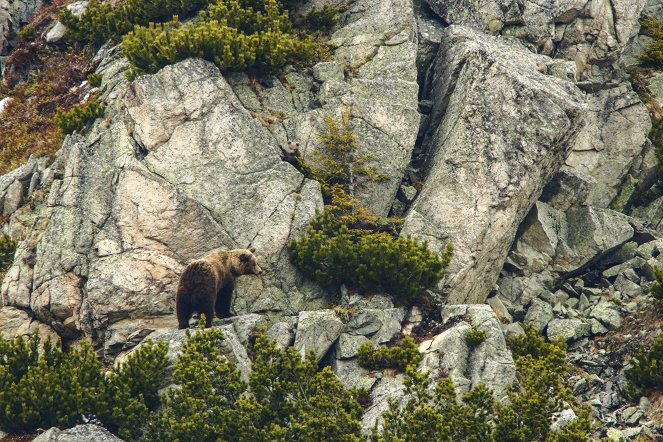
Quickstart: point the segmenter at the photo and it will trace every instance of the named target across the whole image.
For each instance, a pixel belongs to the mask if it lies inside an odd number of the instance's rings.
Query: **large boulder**
[[[627,82],[617,87],[602,90],[588,97],[589,108],[581,131],[576,139],[572,150],[566,160],[567,165],[582,174],[592,177],[595,181],[589,185],[589,194],[585,203],[600,208],[609,208],[617,196],[630,170],[635,166],[634,161],[652,158],[639,176],[631,178],[646,182],[651,181],[651,177],[656,173],[657,165],[647,137],[651,129],[651,123],[648,110]]]
[[[467,28],[451,26],[445,32],[434,68],[434,78],[432,123],[426,136],[428,145],[427,175],[421,191],[407,215],[403,232],[427,240],[434,250],[441,251],[447,242],[454,244],[455,252],[445,284],[451,303],[483,302],[494,284],[520,223],[540,195],[545,185],[563,163],[584,112],[583,95],[571,82],[548,74],[549,68],[557,62],[544,56],[536,56],[515,42],[483,35]]]
[[[240,277],[236,297],[253,300],[234,304],[239,313],[267,310],[299,309],[298,301],[316,296],[291,289],[300,280],[283,251],[291,235],[301,232],[322,205],[319,185],[306,179],[288,163],[280,161],[278,144],[270,133],[245,109],[215,66],[208,62],[192,59],[164,68],[157,75],[141,77],[128,88],[121,69],[108,65],[108,85],[113,85],[105,123],[100,122],[85,136],[68,136],[59,155],[58,169],[42,216],[44,229],[35,229],[19,247],[15,261],[3,281],[2,292],[4,304],[31,309],[37,319],[52,325],[61,335],[74,337],[82,332],[98,338],[102,330],[121,320],[174,316],[174,295],[179,276],[186,263],[214,248],[256,247],[265,277]],[[271,299],[285,299],[289,302],[259,303],[262,294]],[[137,330],[145,327],[137,322]]]
[[[509,387],[517,382],[514,362],[505,340],[498,318],[489,305],[453,305],[442,308],[443,323],[454,325],[429,341],[422,342],[419,350],[424,352],[424,358],[419,369],[430,372],[432,380],[438,379],[441,373],[447,373],[451,378],[456,388],[457,394],[461,396],[479,384],[484,384],[493,390],[497,398],[504,398]],[[486,339],[475,346],[468,344],[465,334],[474,327],[485,333]]]

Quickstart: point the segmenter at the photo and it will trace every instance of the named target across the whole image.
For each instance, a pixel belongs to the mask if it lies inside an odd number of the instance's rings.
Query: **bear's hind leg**
[[[214,316],[215,302],[215,298],[208,294],[201,303],[200,308],[200,312],[205,315],[205,327],[207,328],[211,327]]]

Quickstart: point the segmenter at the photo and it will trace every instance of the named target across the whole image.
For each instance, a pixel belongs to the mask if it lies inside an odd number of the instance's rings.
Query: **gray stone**
[[[591,327],[589,323],[579,319],[562,319],[554,318],[548,324],[546,333],[547,339],[552,340],[562,336],[567,342],[575,341],[583,337],[591,336]]]
[[[566,160],[566,165],[586,175],[592,176],[595,180],[591,187],[586,203],[595,207],[608,208],[616,197],[633,164],[643,152],[651,126],[648,110],[627,82],[617,87],[606,89],[588,97],[589,111],[586,115],[585,125],[575,141],[573,149]]]
[[[638,20],[645,4],[645,0],[591,1],[593,2],[569,0],[543,4],[539,2],[522,2],[515,0],[485,0],[481,1],[461,0],[427,0],[428,5],[448,24],[470,26],[484,32],[516,37],[521,39],[532,47],[533,51],[549,54],[554,50],[557,57],[574,61],[574,75],[577,79],[588,80],[598,83],[614,76],[612,64],[617,62],[628,42],[637,34],[639,27]]]
[[[38,158],[30,157],[27,163],[20,167],[0,177],[0,215],[9,216],[16,212],[31,195],[35,188],[30,184],[36,179],[37,183],[46,171],[47,158]]]
[[[620,292],[624,295],[630,298],[634,298],[643,294],[643,290],[640,285],[630,280],[621,273],[617,278],[614,284],[615,289]]]
[[[594,335],[601,335],[606,334],[609,330],[599,321],[595,319],[591,319],[590,321],[591,327],[591,333]]]
[[[610,441],[615,442],[623,442],[625,439],[625,437],[621,430],[618,429],[613,427],[614,428],[608,428],[607,433],[606,431],[606,436]]]
[[[342,333],[337,341],[335,355],[337,359],[346,359],[355,357],[360,346],[368,342],[372,342],[364,336],[360,335],[351,335],[347,333]]]
[[[349,112],[349,121],[354,131],[359,153],[373,157],[369,163],[388,178],[381,181],[366,182],[358,188],[355,195],[363,205],[378,215],[386,215],[390,209],[410,160],[417,136],[420,120],[418,104],[416,25],[412,2],[408,0],[361,0],[350,3],[343,24],[331,34],[330,43],[335,47],[334,56],[335,62],[346,67],[351,74],[344,80],[330,79],[322,83],[317,97],[321,106],[283,121],[289,141],[300,142],[302,155],[309,164],[317,165],[322,144],[318,136],[326,130],[325,119],[329,117],[339,118],[343,112]],[[315,6],[311,1],[299,12],[304,14]]]
[[[537,332],[542,332],[554,316],[552,307],[548,303],[535,298],[531,303],[523,322],[526,324],[531,324]]]
[[[582,205],[588,199],[590,187],[594,184],[596,180],[590,176],[585,174],[574,168],[563,166],[545,187],[542,193],[540,201],[546,203],[555,209],[564,212],[574,206]]]
[[[400,185],[398,196],[402,198],[406,203],[411,203],[415,198],[417,194],[417,190],[415,187],[407,185],[402,185],[401,187]]]
[[[518,45],[457,26],[451,26],[444,31],[435,69],[431,123],[426,139],[430,150],[429,159],[430,170],[419,195],[408,212],[402,234],[412,234],[427,241],[432,250],[441,251],[449,241],[454,244],[455,252],[446,279],[439,288],[448,292],[450,303],[483,302],[494,285],[520,223],[537,199],[544,186],[561,165],[583,111],[582,96],[572,83],[541,74],[536,67],[551,61],[547,57],[535,55]],[[545,121],[547,131],[539,131],[541,121]],[[490,115],[490,123],[484,120],[484,115]]]
[[[274,341],[279,349],[284,350],[289,346],[293,344],[294,338],[294,331],[292,327],[289,323],[285,322],[277,322],[267,329],[266,333],[269,338]]]
[[[362,310],[348,322],[345,331],[350,335],[367,337],[376,344],[381,344],[389,341],[397,332],[401,331],[401,324],[405,316],[405,308],[401,307],[400,308],[382,309],[368,309]]]
[[[295,338],[294,347],[304,356],[313,350],[318,360],[322,359],[339,337],[345,328],[345,324],[337,317],[333,310],[323,310],[319,311],[305,311],[299,313],[298,323]]]
[[[648,397],[644,396],[642,396],[639,401],[638,407],[646,413],[647,412],[648,412],[652,404]]]
[[[47,32],[45,39],[47,43],[55,43],[61,41],[64,37],[66,33],[66,28],[60,21],[56,21],[55,25]]]
[[[513,322],[513,318],[509,313],[506,307],[502,301],[499,296],[495,296],[488,299],[487,302],[491,307],[497,316],[501,323],[509,323]]]
[[[574,411],[570,408],[566,408],[559,412],[553,417],[553,421],[550,428],[554,431],[558,431],[562,429],[577,419],[577,416]]]
[[[337,377],[341,380],[345,388],[354,388],[365,389],[369,391],[373,387],[377,380],[376,376],[370,374],[369,370],[359,366],[357,359],[347,359],[341,360],[336,358],[332,360],[332,368]]]
[[[517,323],[513,323],[511,324],[502,324],[502,330],[506,339],[516,338],[525,335],[525,332],[521,324]]]
[[[628,407],[622,412],[623,420],[627,425],[632,426],[636,425],[643,416],[644,412],[637,407]]]
[[[192,59],[164,68],[157,75],[139,77],[129,89],[123,71],[110,64],[100,69],[114,97],[106,108],[106,125],[97,124],[85,135],[68,136],[56,160],[61,168],[52,181],[47,202],[34,222],[35,228],[27,236],[2,284],[3,304],[31,309],[36,319],[53,327],[58,333],[72,337],[82,333],[98,335],[110,325],[128,318],[174,317],[174,295],[183,266],[214,248],[255,247],[264,271],[262,276],[244,276],[237,279],[232,309],[238,314],[271,311],[293,314],[302,310],[319,308],[325,304],[321,289],[304,281],[291,264],[284,249],[291,238],[300,235],[323,204],[318,183],[307,180],[289,164],[280,160],[277,140],[243,107],[214,64]]]
[[[39,435],[34,441],[41,442],[119,442],[123,441],[104,428],[93,424],[85,424],[83,425],[78,425],[72,428],[62,431],[54,427]]]
[[[365,411],[360,422],[363,432],[369,434],[376,426],[379,432],[382,428],[382,421],[380,418],[388,408],[388,398],[390,398],[399,405],[403,404],[406,399],[404,394],[405,390],[404,381],[406,377],[402,373],[395,376],[383,376],[370,392],[371,404]]]
[[[331,80],[342,81],[344,80],[344,76],[343,67],[339,63],[335,62],[321,62],[314,65],[313,70],[313,75],[316,80],[323,82]]]
[[[621,316],[618,310],[614,304],[610,302],[602,301],[595,306],[591,311],[590,316],[598,320],[605,326],[610,330],[618,329],[621,325]]]
[[[443,307],[442,316],[445,323],[451,320],[460,321],[434,338],[430,343],[422,344],[420,351],[424,350],[424,358],[420,366],[430,373],[434,380],[438,378],[440,371],[447,372],[452,379],[458,394],[462,395],[478,384],[482,383],[490,387],[498,398],[502,398],[509,386],[516,383],[515,368],[511,354],[506,346],[506,342],[496,315],[488,305],[453,305]],[[477,346],[472,348],[466,343],[465,336],[473,325],[485,332],[488,338]]]

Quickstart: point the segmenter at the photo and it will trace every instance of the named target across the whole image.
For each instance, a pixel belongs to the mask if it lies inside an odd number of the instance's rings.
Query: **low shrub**
[[[649,290],[649,292],[657,304],[659,305],[663,304],[663,271],[657,267],[654,267],[653,270],[654,281]]]
[[[77,17],[65,7],[62,11],[59,19],[67,29],[67,38],[73,41],[100,45],[109,40],[119,41],[125,35],[134,29],[135,24],[145,26],[152,22],[164,22],[172,19],[174,15],[188,17],[200,9],[209,5],[211,0],[125,0],[118,2],[91,0],[88,5],[86,11],[81,17]]]
[[[2,274],[11,264],[13,260],[17,246],[17,242],[12,239],[7,233],[0,235],[0,274]]]
[[[102,80],[102,76],[96,73],[92,73],[87,76],[87,81],[88,83],[92,88],[101,86]]]
[[[645,47],[641,59],[643,65],[655,68],[659,68],[663,67],[663,23],[659,20],[652,16],[645,19],[642,23],[642,25],[646,35],[650,36],[652,39]]]
[[[633,388],[631,395],[637,397],[651,389],[659,389],[663,387],[663,334],[661,334],[652,346],[646,350],[643,346],[636,352],[631,360],[632,367],[626,371],[626,376]]]
[[[381,346],[378,348],[374,348],[373,343],[369,342],[363,344],[358,350],[358,361],[360,366],[372,370],[379,370],[387,368],[394,368],[404,373],[409,366],[416,367],[423,358],[423,354],[419,352],[418,347],[411,337],[404,337],[398,345],[391,347]]]
[[[476,347],[487,339],[487,333],[479,329],[475,326],[474,326],[466,333],[465,338],[466,343],[471,347]]]
[[[74,105],[70,110],[66,111],[58,110],[53,118],[55,122],[64,134],[71,134],[84,128],[96,119],[103,116],[105,109],[105,105],[99,103],[95,97],[82,104]]]
[[[568,365],[565,360],[566,350],[559,342],[547,343],[539,336],[528,334],[515,344],[515,359],[519,388],[508,392],[509,401],[505,404],[496,403],[491,390],[483,385],[478,385],[464,395],[459,403],[451,379],[444,377],[439,380],[434,391],[430,391],[428,374],[422,374],[410,367],[407,372],[406,393],[411,396],[403,406],[391,400],[388,411],[383,415],[383,432],[379,433],[376,427],[371,438],[374,442],[393,442],[407,440],[472,441],[498,442],[508,441],[519,442],[542,441],[589,441],[589,411],[574,398],[567,383]],[[557,431],[551,431],[550,426],[556,413],[562,410],[566,403],[572,406],[578,418]]]
[[[148,342],[142,346],[124,364],[116,366],[107,377],[102,365],[98,360],[90,344],[86,341],[66,353],[61,350],[59,344],[49,338],[42,346],[37,334],[27,340],[17,337],[12,342],[0,337],[0,428],[5,431],[34,433],[38,428],[48,428],[52,426],[68,427],[83,422],[90,418],[97,418],[107,427],[118,431],[123,436],[132,441],[138,436],[142,427],[140,420],[158,405],[157,390],[163,378],[163,372],[167,364],[166,355],[167,347],[165,343],[153,344]]]
[[[452,254],[450,245],[442,256],[429,250],[425,241],[421,243],[411,237],[394,236],[385,232],[374,232],[363,229],[351,229],[344,225],[330,210],[326,209],[312,221],[306,231],[305,235],[289,244],[290,261],[306,275],[322,285],[345,284],[363,292],[372,291],[384,291],[406,300],[416,296],[424,290],[433,287],[441,278]]]
[[[316,357],[311,354],[304,360],[292,346],[282,352],[262,332],[257,335],[253,349],[256,355],[247,384],[242,381],[237,367],[222,356],[219,349],[223,339],[222,330],[210,328],[188,335],[182,353],[175,366],[173,380],[179,387],[167,390],[163,398],[163,406],[147,425],[146,440],[216,441],[221,440],[248,441],[285,441],[289,440],[312,441],[362,441],[359,420],[362,410],[353,391],[346,391],[328,367],[319,371]]]
[[[292,26],[287,11],[283,11],[278,0],[267,0],[259,3],[265,6],[258,8],[254,3],[235,0],[225,0],[210,5],[208,10],[200,13],[199,20],[184,26],[176,16],[172,21],[161,24],[150,23],[149,26],[137,26],[124,37],[122,44],[124,53],[132,64],[131,78],[144,73],[153,73],[165,66],[190,57],[198,57],[214,62],[221,70],[238,69],[255,69],[263,73],[275,72],[286,64],[306,63],[313,60],[317,51],[315,42],[310,38],[292,32]]]

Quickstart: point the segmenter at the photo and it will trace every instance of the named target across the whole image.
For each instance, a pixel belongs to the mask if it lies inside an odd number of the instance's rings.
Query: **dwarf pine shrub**
[[[211,328],[188,334],[182,353],[175,366],[173,381],[179,387],[168,390],[163,397],[163,406],[147,425],[146,440],[162,441],[171,440],[213,442],[220,440],[247,441],[285,441],[289,440],[310,441],[362,441],[359,422],[361,411],[355,392],[347,391],[328,367],[319,371],[316,357],[311,354],[304,360],[292,346],[282,352],[262,332],[257,336],[254,346],[255,357],[248,383],[242,382],[238,368],[221,355],[220,348],[223,338],[222,330]]]
[[[663,271],[657,267],[653,267],[654,281],[649,290],[650,294],[654,299],[656,303],[661,304],[663,303]]]
[[[411,366],[416,367],[423,358],[423,354],[419,352],[417,345],[410,336],[403,338],[398,345],[391,347],[381,346],[376,349],[370,341],[361,345],[357,353],[359,365],[370,370],[379,370],[387,368],[394,368],[405,374],[407,368]]]
[[[304,275],[323,285],[345,284],[362,292],[385,291],[406,300],[411,298],[432,287],[441,279],[454,250],[450,244],[441,255],[429,250],[426,242],[420,242],[411,237],[398,237],[398,231],[402,220],[374,216],[367,209],[360,207],[354,196],[356,191],[367,182],[385,179],[375,167],[370,165],[372,158],[368,155],[358,153],[356,138],[350,126],[349,111],[345,111],[339,121],[331,119],[326,120],[326,132],[321,135],[323,150],[318,161],[320,167],[305,166],[310,177],[320,182],[326,204],[325,209],[312,220],[303,236],[292,241],[288,246],[290,260]]]
[[[648,390],[663,388],[663,335],[662,333],[650,348],[646,349],[642,346],[635,354],[631,360],[632,367],[626,371],[627,378],[634,388],[633,394],[638,396]]]
[[[41,346],[40,338],[36,334],[26,340],[18,336],[12,342],[0,337],[0,429],[10,432],[34,432],[39,428],[48,428],[52,426],[69,427],[83,422],[88,418],[97,418],[106,426],[130,440],[136,439],[143,424],[140,419],[145,417],[148,411],[158,406],[157,391],[163,378],[163,372],[167,364],[166,357],[167,345],[147,343],[142,346],[122,365],[116,366],[107,377],[104,368],[97,358],[90,344],[86,341],[66,353],[61,350],[58,342],[49,339]]]
[[[172,21],[161,24],[151,23],[147,26],[137,26],[124,37],[122,45],[125,54],[133,66],[130,77],[146,73],[152,73],[167,65],[192,57],[198,57],[214,62],[221,70],[254,68],[262,72],[273,72],[289,63],[305,63],[312,60],[316,53],[316,43],[310,38],[302,38],[294,32],[288,14],[277,0],[266,0],[259,2],[253,2],[237,0],[224,0],[210,5],[208,9],[200,13],[198,20],[185,26],[175,16]]]
[[[643,65],[661,69],[659,68],[663,67],[663,23],[659,20],[652,16],[645,19],[642,23],[646,35],[650,36],[652,39],[645,47],[640,59]]]
[[[85,12],[80,18],[75,16],[65,7],[61,13],[59,19],[67,29],[67,38],[77,42],[100,45],[109,40],[119,41],[122,37],[134,29],[135,24],[145,26],[152,22],[164,22],[172,19],[175,14],[184,17],[190,16],[200,9],[209,5],[210,0],[125,0],[118,2],[91,0]]]
[[[82,104],[74,105],[70,110],[66,111],[58,109],[54,117],[55,122],[64,134],[71,134],[82,129],[92,122],[96,119],[103,116],[105,109],[105,105],[99,103],[95,97]]]
[[[17,242],[12,239],[8,234],[4,233],[5,234],[0,235],[0,274],[6,270],[9,266],[13,260],[17,246]]]
[[[509,441],[518,442],[543,441],[589,441],[589,410],[579,404],[573,396],[567,383],[568,365],[565,360],[566,350],[562,342],[546,343],[543,338],[530,333],[516,342],[514,355],[519,387],[508,392],[509,402],[504,405],[496,402],[490,389],[483,385],[476,386],[458,401],[451,378],[442,377],[438,382],[434,391],[430,391],[428,374],[422,374],[410,367],[407,372],[406,392],[410,397],[402,407],[395,401],[390,402],[389,409],[383,416],[383,430],[380,434],[375,429],[371,439],[376,442],[393,442],[407,440],[468,441],[497,442]],[[565,403],[572,406],[578,418],[557,431],[550,430],[554,415],[564,407]]]
[[[473,327],[465,333],[465,340],[469,347],[476,347],[487,339],[487,333],[484,331],[479,329],[475,326],[471,326]]]

